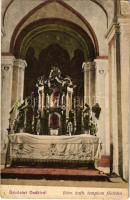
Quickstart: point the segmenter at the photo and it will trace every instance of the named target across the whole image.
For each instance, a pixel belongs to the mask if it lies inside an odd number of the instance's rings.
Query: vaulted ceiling
[[[109,15],[109,10],[108,6],[111,5],[111,2],[112,4],[113,0],[104,0],[106,1],[102,0],[89,0],[93,2],[94,2],[102,8],[106,14],[106,16]],[[4,20],[6,13],[10,7],[13,2],[17,0],[2,0],[2,20],[4,25]],[[37,1],[40,3],[42,1],[38,0],[34,0]],[[22,0],[18,0],[16,1],[20,1]],[[28,0],[30,1],[32,0]]]

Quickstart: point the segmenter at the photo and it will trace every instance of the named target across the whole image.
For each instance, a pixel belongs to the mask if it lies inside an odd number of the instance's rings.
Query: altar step
[[[42,178],[49,179],[53,180],[51,179],[74,180],[88,180],[105,181],[109,181],[109,179],[107,175],[100,171],[95,169],[75,169],[49,168],[39,168],[21,167],[10,167],[2,169],[1,173],[1,177],[4,178],[15,178],[34,179],[44,179]]]
[[[15,167],[14,168],[19,166],[24,167],[28,167],[33,168],[37,167],[38,168],[59,168],[64,169],[62,168],[74,169],[78,169],[82,168],[89,169],[95,169],[94,162],[92,161],[86,162],[88,161],[81,161],[77,162],[73,161],[69,161],[57,160],[51,161],[47,160],[44,162],[43,160],[40,164],[40,162],[32,161],[34,162],[28,161],[12,161],[11,163],[11,167]]]

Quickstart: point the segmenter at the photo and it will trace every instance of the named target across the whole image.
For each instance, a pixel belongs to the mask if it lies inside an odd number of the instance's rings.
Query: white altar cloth
[[[80,135],[68,136],[52,136],[34,135],[26,133],[18,133],[14,134],[10,134],[9,137],[9,149],[8,154],[10,162],[10,164],[13,160],[16,161],[36,161],[40,162],[51,161],[82,161],[94,161],[94,160],[99,158],[100,155],[101,145],[100,139],[98,137],[85,134]]]

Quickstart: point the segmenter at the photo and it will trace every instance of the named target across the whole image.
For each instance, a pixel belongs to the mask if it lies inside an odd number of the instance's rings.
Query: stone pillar
[[[111,27],[108,31],[106,35],[109,47],[109,52],[110,80],[110,124],[111,142],[113,162],[113,172],[117,173],[118,174],[126,180],[128,180],[128,145],[129,137],[128,139],[129,125],[129,113],[130,107],[129,109],[130,83],[130,17],[121,18],[121,16],[118,20],[118,23],[112,25]]]
[[[128,19],[128,16],[125,20],[125,18],[119,19],[120,27],[120,53],[121,57],[120,61],[121,69],[121,100],[122,126],[122,135],[121,133],[122,139],[120,137],[120,139],[122,143],[120,147],[119,145],[119,151],[122,151],[122,163],[120,163],[120,165],[123,164],[120,167],[122,171],[122,175],[125,180],[128,180],[128,149],[129,137],[128,137],[130,129],[129,121],[130,115],[130,16]]]
[[[107,68],[108,70],[108,60],[106,59],[95,59],[96,71],[95,78],[96,80],[95,85],[96,89],[95,100],[97,104],[98,102],[101,108],[101,112],[100,117],[98,123],[98,132],[97,134],[100,138],[103,146],[102,153],[104,155],[110,154],[109,149],[110,144],[109,133],[105,126],[107,125],[105,124],[110,122],[109,121],[107,114],[106,114],[108,105],[106,105],[106,101],[107,102],[109,97],[108,96],[104,96],[106,95],[106,91],[108,86],[108,83],[106,81],[106,74],[108,73]]]
[[[115,46],[117,45],[116,38],[118,36],[117,31],[117,27],[114,23],[113,26],[111,28],[108,32],[106,36],[108,42],[109,50],[109,104],[110,122],[110,148],[112,163],[111,167],[113,172],[119,175],[119,129],[119,122],[118,115],[121,116],[117,113],[119,112],[120,98],[118,98],[119,91],[119,88],[118,90],[120,83],[116,80],[119,78],[117,74],[117,68],[119,68],[121,66],[117,67],[118,64],[117,64],[120,58],[118,60],[117,57],[117,49],[120,49]],[[121,126],[121,123],[120,124]]]
[[[82,66],[82,67],[84,71],[84,105],[85,103],[89,104],[89,63],[85,62],[84,62]]]
[[[95,63],[93,62],[84,62],[82,66],[84,70],[84,104],[87,103],[91,106],[92,105],[95,103]]]
[[[89,102],[90,106],[94,105],[95,103],[95,63],[93,62],[89,62],[89,70],[88,68],[89,72]]]
[[[27,64],[25,60],[19,59],[15,59],[14,63],[13,76],[13,84],[12,99],[12,104],[17,100],[23,101],[21,100],[23,100],[24,84],[24,77],[25,67],[27,67]]]
[[[1,121],[1,139],[2,149],[1,147],[2,153],[2,164],[6,163],[5,162],[5,155],[7,148],[7,134],[8,134],[7,130],[9,126],[9,112],[11,107],[11,103],[12,87],[12,80],[13,70],[14,56],[10,56],[12,55],[8,56],[2,56],[1,61],[1,78],[2,76],[1,85],[1,114],[2,112]]]

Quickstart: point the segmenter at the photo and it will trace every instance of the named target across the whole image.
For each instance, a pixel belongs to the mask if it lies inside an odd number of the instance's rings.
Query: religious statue
[[[9,124],[9,130],[8,128],[9,133],[12,132],[18,132],[19,131],[18,126],[18,115],[20,106],[24,103],[23,102],[22,103],[20,99],[16,101],[15,102],[11,108],[10,113],[9,111],[10,115]]]
[[[72,81],[70,77],[71,76],[66,76],[64,79],[63,84],[62,82],[63,87],[65,85],[70,87],[73,86]]]
[[[69,118],[67,124],[67,132],[69,133],[70,137],[74,131],[74,112],[75,111],[71,110],[69,112]]]
[[[14,121],[13,128],[15,133],[22,132],[24,132],[24,121],[25,115],[23,107],[24,103],[22,104],[18,107],[18,113],[15,120]]]
[[[37,135],[41,135],[42,133],[42,129],[41,116],[40,112],[38,112],[37,120],[36,127],[36,133]]]
[[[97,130],[98,132],[97,121],[99,118],[101,110],[101,108],[97,102],[94,106],[93,105],[91,111],[90,126],[90,133],[91,135],[95,135],[96,137]]]
[[[74,122],[74,112],[75,111],[71,110],[69,112],[69,122],[70,120],[73,124]]]
[[[97,102],[94,106],[93,105],[91,109],[88,104],[85,104],[85,107],[83,111],[83,114],[84,118],[83,116],[84,125],[84,129],[90,133],[91,135],[95,135],[96,137],[96,133],[98,129],[97,126],[97,118],[98,120],[100,115],[101,109],[98,103]]]
[[[71,136],[73,132],[73,125],[71,121],[68,121],[67,126],[67,131],[69,134],[69,136]]]
[[[29,132],[32,133],[32,129],[33,115],[33,111],[31,99],[30,97],[26,97],[25,100],[23,108],[24,110],[24,130],[25,132]]]
[[[100,114],[101,110],[101,108],[97,102],[92,108],[92,111],[95,115],[96,119],[99,119]]]
[[[58,67],[54,66],[51,68],[51,70],[49,76],[50,81],[53,81],[54,79],[58,81],[56,82],[62,83],[61,78],[61,72]]]
[[[90,108],[88,104],[87,103],[84,105],[83,114],[83,118],[84,130],[88,132],[89,132],[90,124]]]
[[[37,80],[36,87],[38,87],[38,88],[44,85],[45,77],[44,76],[40,76]]]
[[[17,111],[21,104],[22,104],[20,100],[17,100],[13,105],[10,111],[10,114],[16,111]]]
[[[97,129],[98,131],[97,124],[93,119],[91,116],[89,124],[90,135],[92,135],[96,136],[97,131]]]

